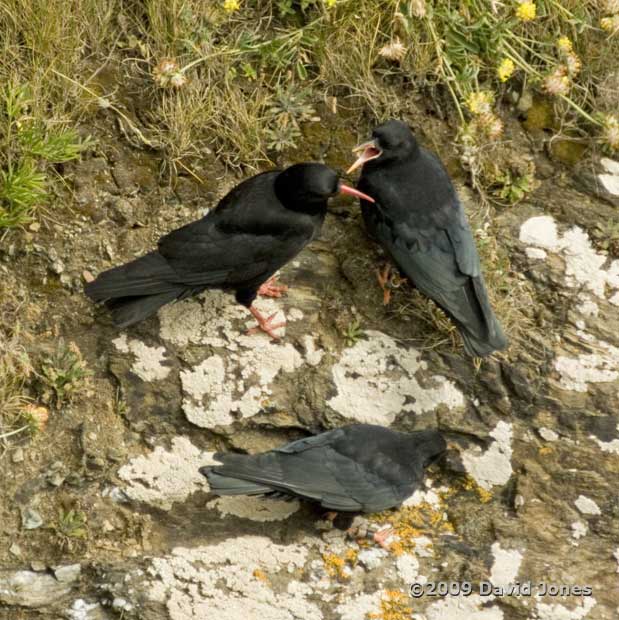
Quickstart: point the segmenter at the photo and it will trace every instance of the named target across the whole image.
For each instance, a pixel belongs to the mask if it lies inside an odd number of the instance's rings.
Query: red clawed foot
[[[278,340],[279,336],[273,332],[275,330],[286,325],[285,322],[274,324],[272,322],[277,313],[275,313],[266,318],[255,308],[252,305],[249,309],[258,322],[258,326],[254,328],[249,329],[247,333],[252,334],[262,331],[267,334],[273,339]]]
[[[387,285],[389,281],[389,276],[391,268],[391,264],[387,263],[382,271],[378,270],[377,274],[377,278],[380,286],[383,291],[383,304],[388,305],[390,301],[391,293]]]
[[[284,293],[288,291],[288,286],[284,285],[277,285],[277,278],[273,275],[268,281],[261,285],[258,291],[258,295],[268,297],[272,297],[277,298],[281,297]]]
[[[379,544],[384,550],[390,551],[390,548],[387,542],[388,538],[395,534],[395,530],[390,527],[383,529],[376,532],[373,537],[375,542]]]

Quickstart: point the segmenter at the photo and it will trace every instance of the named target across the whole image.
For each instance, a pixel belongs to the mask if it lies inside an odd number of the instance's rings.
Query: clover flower
[[[555,69],[555,71],[546,77],[543,82],[544,91],[551,95],[564,95],[569,91],[570,81],[567,74],[568,70],[566,66],[562,65]]]
[[[619,13],[619,0],[601,0],[601,10],[606,14],[613,15]]]
[[[619,14],[615,14],[610,17],[605,17],[601,19],[600,24],[602,29],[612,34],[619,31]]]
[[[478,115],[490,113],[494,98],[493,94],[489,91],[479,91],[471,93],[466,100],[466,104],[471,113],[475,115]]]
[[[506,82],[511,76],[515,70],[515,66],[512,60],[508,58],[504,58],[499,65],[497,69],[497,74],[501,82]]]
[[[603,141],[614,151],[619,150],[619,118],[614,115],[607,115],[604,119],[604,128],[602,136]]]
[[[379,51],[379,55],[390,60],[394,61],[399,62],[403,59],[406,54],[407,50],[406,46],[397,38],[390,43],[382,47]]]
[[[188,79],[173,59],[166,58],[161,60],[153,70],[153,78],[158,85],[163,88],[170,86],[175,88],[179,88],[185,85]]]
[[[422,18],[426,16],[427,11],[426,0],[411,0],[409,7],[412,15],[418,18]]]

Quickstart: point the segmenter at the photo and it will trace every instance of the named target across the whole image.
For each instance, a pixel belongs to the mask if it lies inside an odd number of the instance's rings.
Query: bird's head
[[[444,454],[447,449],[447,444],[442,434],[438,431],[433,429],[421,431],[415,434],[415,451],[420,454],[423,461],[424,466],[428,466],[440,458]]]
[[[328,199],[338,194],[348,194],[374,203],[374,199],[359,191],[342,183],[335,171],[326,165],[315,163],[302,163],[291,166],[280,173],[276,182],[276,191],[281,201],[288,207],[295,210],[312,210],[312,206],[324,206]]]
[[[404,159],[414,154],[418,148],[418,144],[414,135],[409,127],[401,121],[392,119],[375,128],[372,134],[372,139],[355,147],[352,153],[359,153],[358,158],[348,170],[348,174],[369,162],[374,162],[373,165],[381,165],[385,163]]]

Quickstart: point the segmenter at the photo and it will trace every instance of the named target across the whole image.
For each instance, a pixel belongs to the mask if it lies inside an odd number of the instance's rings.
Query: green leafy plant
[[[62,343],[57,352],[50,356],[45,357],[42,362],[40,375],[45,386],[50,389],[57,405],[70,400],[84,388],[86,380],[90,374],[86,368],[85,363],[78,348],[72,344],[66,346]]]
[[[524,199],[524,198],[533,188],[533,178],[530,174],[519,175],[515,175],[508,171],[498,178],[499,188],[494,193],[501,199],[512,205],[516,204]]]
[[[364,332],[361,328],[361,324],[359,319],[353,319],[347,326],[344,330],[343,333],[346,343],[348,347],[354,346],[358,340],[362,337]]]
[[[87,538],[87,519],[86,515],[82,510],[71,509],[66,511],[60,510],[58,517],[57,531],[62,535],[68,538],[83,539]]]

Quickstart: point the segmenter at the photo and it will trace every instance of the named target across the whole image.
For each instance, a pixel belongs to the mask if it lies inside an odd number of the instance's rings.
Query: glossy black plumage
[[[373,133],[374,142],[383,153],[364,164],[357,188],[375,198],[375,205],[361,200],[363,217],[370,235],[378,241],[401,270],[420,291],[435,301],[454,321],[462,335],[466,351],[472,356],[484,356],[508,346],[507,340],[490,304],[474,239],[461,203],[447,172],[439,159],[433,154],[419,145],[409,128],[399,121],[391,120],[375,129]]]
[[[375,512],[398,506],[413,493],[423,480],[424,467],[440,456],[446,449],[445,441],[438,431],[430,430],[406,434],[376,425],[359,424],[347,426],[293,442],[277,449],[256,455],[220,454],[214,455],[223,465],[202,467],[199,471],[207,477],[212,492],[219,495],[252,495],[271,494],[297,497],[316,502],[328,510],[358,512]]]
[[[86,294],[96,302],[105,302],[117,326],[125,327],[151,316],[164,304],[213,288],[234,291],[238,302],[250,308],[260,286],[307,245],[320,230],[326,213],[328,198],[343,189],[335,172],[323,164],[299,164],[282,171],[271,171],[254,176],[235,187],[204,218],[171,232],[160,239],[157,250],[124,265],[105,271],[85,287]]]

